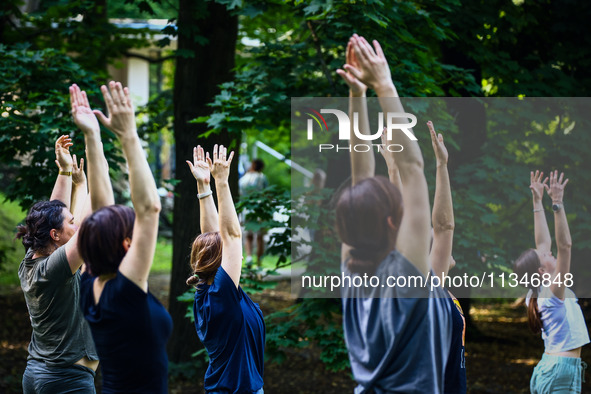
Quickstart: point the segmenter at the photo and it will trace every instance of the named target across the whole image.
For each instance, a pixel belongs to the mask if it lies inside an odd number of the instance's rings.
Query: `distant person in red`
[[[264,162],[260,159],[254,159],[251,163],[249,170],[239,179],[239,190],[241,196],[245,196],[251,193],[264,190],[268,185],[268,181],[266,176],[262,172],[264,168]],[[256,261],[259,266],[261,265],[261,259],[264,252],[264,240],[263,238],[266,232],[266,229],[259,229],[256,233],[257,246],[256,255],[257,259]],[[253,244],[255,233],[256,232],[247,230],[245,247],[246,251],[246,264],[248,265],[252,264]],[[248,215],[248,211],[245,211],[244,225],[248,228],[248,222],[246,218]]]

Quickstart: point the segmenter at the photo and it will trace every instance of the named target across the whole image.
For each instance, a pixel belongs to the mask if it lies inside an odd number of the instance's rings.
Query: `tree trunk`
[[[173,260],[171,278],[169,310],[173,320],[174,328],[168,346],[169,361],[176,363],[189,361],[191,354],[201,347],[193,325],[185,316],[189,304],[177,302],[177,297],[188,290],[185,281],[190,274],[189,261],[191,243],[199,232],[199,217],[196,184],[184,160],[192,159],[192,148],[200,144],[207,151],[211,152],[215,143],[228,146],[233,141],[232,149],[238,149],[240,136],[230,136],[225,130],[206,139],[200,136],[208,129],[207,125],[189,123],[192,119],[209,114],[211,110],[207,105],[219,91],[218,85],[231,79],[234,64],[238,25],[237,16],[231,15],[224,6],[211,2],[188,0],[181,0],[179,4],[178,32],[178,48],[180,52],[176,65],[174,93],[175,178],[180,181],[175,188],[173,219]],[[237,189],[237,157],[233,161],[229,181],[235,197]],[[203,38],[208,42],[203,44]]]

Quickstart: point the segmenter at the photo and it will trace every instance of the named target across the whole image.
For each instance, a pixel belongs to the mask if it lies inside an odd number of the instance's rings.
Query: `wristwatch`
[[[554,212],[558,212],[562,207],[562,204],[560,203],[553,203],[552,205],[552,209]]]

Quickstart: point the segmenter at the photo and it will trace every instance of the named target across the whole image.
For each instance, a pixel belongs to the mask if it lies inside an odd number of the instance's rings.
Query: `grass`
[[[24,220],[26,213],[20,207],[17,202],[11,202],[5,201],[4,195],[0,194],[0,286],[11,286],[19,284],[18,273],[18,268],[24,256],[24,248],[19,240],[13,240],[15,235],[17,225]]]
[[[154,274],[159,274],[170,273],[172,268],[172,241],[169,239],[159,238],[157,242],[153,263],[150,272]]]

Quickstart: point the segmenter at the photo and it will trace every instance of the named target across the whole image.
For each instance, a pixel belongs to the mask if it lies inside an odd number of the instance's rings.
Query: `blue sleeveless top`
[[[388,393],[393,392],[422,394],[427,393],[442,393],[444,385],[444,372],[450,349],[451,323],[451,306],[448,300],[448,294],[440,286],[430,291],[430,286],[424,287],[411,285],[404,287],[387,287],[388,277],[405,277],[412,284],[413,278],[425,277],[402,255],[395,249],[382,261],[373,275],[379,278],[380,286],[367,288],[351,286],[342,286],[343,318],[344,333],[354,378],[358,384],[355,393]],[[343,262],[342,269],[343,275],[354,277],[359,274],[352,274]]]
[[[166,345],[172,330],[172,319],[164,307],[150,292],[146,293],[134,283],[118,271],[116,277],[106,282],[98,303],[94,304],[93,285],[95,278],[85,272],[81,278],[81,306],[84,316],[89,323],[100,361],[103,375],[103,393],[168,393],[168,360],[166,350]]]
[[[265,328],[262,312],[257,304],[253,302],[241,288],[236,286],[224,269],[220,266],[211,285],[204,284],[199,286],[195,294],[194,309],[195,325],[197,333],[208,353],[210,360],[205,376],[204,387],[207,393],[255,393],[263,387]]]

